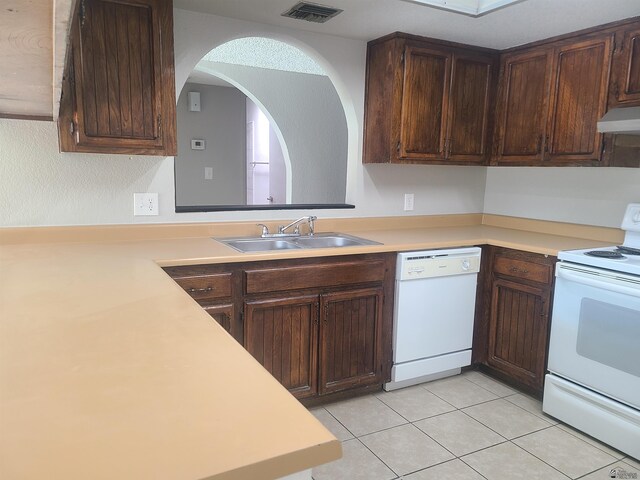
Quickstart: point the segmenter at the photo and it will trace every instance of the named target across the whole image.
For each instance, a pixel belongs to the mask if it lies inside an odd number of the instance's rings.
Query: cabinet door
[[[449,93],[449,81],[451,66],[451,54],[425,48],[407,47],[404,54],[404,61],[405,65],[404,74],[399,151],[401,158],[416,160],[444,159],[447,110]]]
[[[546,100],[548,95],[551,63],[551,52],[547,49],[537,49],[520,53],[504,55],[501,64],[501,74],[497,105],[496,136],[496,149],[494,163],[503,164],[535,164],[541,162],[543,154],[543,147],[547,108]]]
[[[233,304],[225,304],[223,305],[209,306],[203,307],[205,311],[225,329],[228,333],[232,334],[232,327],[234,316],[234,308]]]
[[[618,51],[615,56],[612,74],[611,88],[609,106],[611,107],[624,106],[640,106],[640,27],[636,27],[623,33],[622,38],[617,40],[619,41]]]
[[[611,65],[612,36],[593,39],[557,47],[554,52],[553,80],[550,97],[550,105],[547,130],[547,138],[545,142],[545,160],[556,164],[585,162],[590,163],[599,161],[602,153],[603,135],[597,132],[597,121],[606,113],[609,76]]]
[[[488,365],[529,386],[536,390],[541,391],[543,384],[547,346],[549,315],[549,304],[550,294],[548,289],[521,284],[516,282],[498,278],[493,280],[491,288],[491,303],[489,320]]]
[[[489,150],[488,141],[489,119],[494,65],[492,59],[479,56],[466,56],[455,54],[453,60],[447,146],[447,159],[452,161],[484,163],[488,158]]]
[[[175,154],[175,98],[171,1],[157,0],[82,0],[72,32],[72,49],[73,67],[70,92],[64,92],[64,97],[72,96],[66,100],[72,103],[70,125],[60,125],[61,150],[106,153]],[[61,107],[61,121],[64,117],[65,107]]]
[[[271,374],[297,398],[303,398],[315,395],[317,391],[318,298],[318,297],[318,295],[249,301],[244,302],[244,346]]]
[[[320,393],[323,394],[381,382],[382,364],[382,311],[383,291],[381,287],[326,294],[322,296],[321,304],[322,320],[320,330]]]

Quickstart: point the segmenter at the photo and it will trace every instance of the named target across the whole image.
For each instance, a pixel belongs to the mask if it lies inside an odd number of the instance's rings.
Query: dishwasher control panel
[[[474,273],[478,272],[480,268],[480,256],[481,250],[477,247],[471,247],[467,248],[449,249],[414,252],[400,253],[398,257],[396,280],[408,280]]]

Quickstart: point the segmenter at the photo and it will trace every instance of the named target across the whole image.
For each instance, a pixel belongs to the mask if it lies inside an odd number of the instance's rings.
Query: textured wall
[[[615,227],[619,227],[627,204],[640,201],[640,169],[628,168],[580,168],[568,167],[562,168],[493,167],[488,168],[484,208],[485,213],[534,218],[547,220]]]
[[[195,84],[186,84],[177,102],[178,154],[176,158],[176,205],[183,206],[229,204],[245,204],[244,186],[245,182],[246,130],[245,122],[246,96],[234,88]],[[192,112],[188,110],[188,94],[191,91],[201,92],[201,112]],[[193,138],[206,140],[206,150],[191,150],[191,142]],[[213,179],[207,181],[204,177],[204,167],[213,167]]]

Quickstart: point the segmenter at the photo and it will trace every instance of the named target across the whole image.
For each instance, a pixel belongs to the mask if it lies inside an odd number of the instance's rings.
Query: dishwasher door
[[[394,363],[402,363],[470,349],[472,342],[476,294],[477,274],[463,274],[453,276],[397,281],[396,299]]]
[[[455,249],[404,253],[398,255],[396,278],[393,345],[393,364],[390,382],[384,385],[387,391],[458,373],[461,367],[470,364],[476,299],[477,278],[480,265],[480,250],[477,246]]]

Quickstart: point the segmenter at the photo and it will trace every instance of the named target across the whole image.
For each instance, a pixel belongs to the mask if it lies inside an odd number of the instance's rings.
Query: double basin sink
[[[298,249],[327,248],[334,248],[355,246],[378,245],[381,243],[345,234],[335,233],[323,233],[309,236],[261,237],[227,238],[220,238],[216,240],[239,251],[244,253]]]

